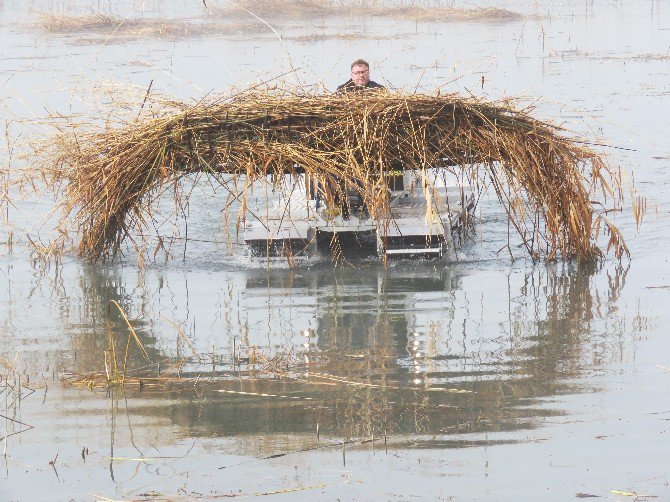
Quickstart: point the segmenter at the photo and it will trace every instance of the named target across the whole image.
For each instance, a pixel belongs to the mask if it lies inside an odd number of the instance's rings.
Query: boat
[[[264,187],[255,189],[256,195],[249,206],[251,215],[244,224],[244,239],[249,257],[253,260],[278,261],[293,263],[330,255],[336,259],[375,256],[382,259],[408,258],[449,259],[472,224],[475,202],[474,193],[469,186],[457,183],[437,182],[437,173],[406,171],[396,173],[387,179],[388,193],[388,210],[380,217],[373,217],[365,206],[362,195],[355,189],[344,190],[346,200],[329,204],[320,198],[313,182],[302,175],[278,187],[268,181]]]

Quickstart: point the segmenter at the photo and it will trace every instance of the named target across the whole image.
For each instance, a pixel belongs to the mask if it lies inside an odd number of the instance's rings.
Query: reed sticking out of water
[[[148,355],[145,349],[121,306],[115,300],[111,300],[108,304],[108,324],[107,328],[108,348],[104,355],[105,371],[108,384],[124,384],[126,380],[128,357],[132,341],[134,341],[142,352],[143,356],[148,359]],[[121,370],[119,370],[119,364],[117,352],[117,346],[115,338],[109,318],[111,315],[111,307],[113,306],[118,310],[125,322],[129,331],[125,347]]]
[[[16,358],[13,362],[3,356],[0,360],[0,400],[0,422],[4,422],[4,432],[0,427],[0,444],[2,444],[2,455],[6,458],[8,454],[8,439],[34,428],[34,426],[28,424],[19,419],[21,416],[21,408],[22,400],[32,395],[36,389],[31,386],[29,375],[24,381],[21,374],[16,367]]]
[[[186,176],[204,173],[232,192],[240,199],[239,223],[245,218],[246,198],[254,181],[269,176],[308,174],[326,201],[338,200],[343,186],[357,186],[372,216],[388,214],[388,193],[385,174],[393,165],[420,171],[433,167],[465,177],[472,184],[491,184],[531,257],[593,259],[604,254],[596,240],[603,232],[609,238],[604,248],[619,257],[629,252],[619,231],[606,217],[608,203],[617,208],[623,199],[620,175],[610,170],[596,153],[565,135],[562,129],[531,117],[531,109],[520,110],[507,103],[496,103],[454,95],[405,94],[388,92],[351,95],[314,95],[285,90],[263,91],[251,89],[225,99],[202,101],[194,105],[176,104],[160,117],[134,118],[118,126],[90,130],[73,123],[52,141],[45,173],[55,189],[64,186],[62,227],[80,234],[77,254],[92,261],[115,257],[126,237],[141,251],[142,245],[132,239],[152,224],[158,197],[171,190],[176,205],[185,204],[178,181]]]

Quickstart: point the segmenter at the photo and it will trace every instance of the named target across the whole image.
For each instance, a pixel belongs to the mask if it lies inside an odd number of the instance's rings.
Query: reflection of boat
[[[440,304],[440,321],[448,322],[449,299],[460,286],[461,276],[449,267],[436,267],[427,261],[395,267],[385,267],[375,264],[365,269],[335,268],[324,265],[296,271],[279,270],[247,272],[245,286],[247,305],[267,307],[267,298],[286,298],[289,293],[299,305],[310,304],[314,317],[309,325],[313,332],[309,341],[311,348],[324,352],[357,350],[370,351],[370,359],[382,358],[386,368],[413,367],[412,353],[408,351],[409,337],[418,333],[425,334],[429,325],[435,320],[431,316],[436,301]],[[341,357],[337,356],[329,363],[324,358],[322,370],[332,370],[345,375],[350,369],[338,367]],[[393,376],[399,380],[413,380],[416,376],[403,370]],[[267,325],[269,321],[263,320],[257,326]]]
[[[164,353],[169,343],[155,343],[169,331],[151,322],[139,336],[145,346],[154,345],[149,366],[135,349],[132,376],[144,377],[149,367],[164,377],[142,391],[129,385],[116,395],[135,399],[128,413],[146,418],[137,423],[173,423],[194,436],[223,437],[237,453],[261,457],[314,447],[317,423],[323,437],[380,437],[388,433],[395,446],[446,448],[528,440],[525,431],[539,426],[545,416],[564,413],[561,408],[546,405],[556,396],[585,391],[584,384],[573,385],[583,368],[599,367],[606,361],[620,359],[620,344],[601,343],[602,337],[623,339],[626,323],[616,323],[607,331],[594,322],[603,306],[615,303],[625,282],[625,269],[603,278],[590,267],[533,268],[528,275],[495,273],[490,284],[509,281],[508,308],[488,310],[488,299],[472,294],[460,267],[438,267],[433,261],[383,266],[374,262],[360,268],[319,265],[291,270],[247,270],[228,276],[229,300],[219,308],[227,313],[210,327],[223,351],[215,360],[214,349],[201,344],[198,360],[167,373],[167,362],[179,362]],[[82,309],[81,325],[105,326],[105,300],[114,299],[123,304],[128,296],[124,277],[92,269],[82,280],[87,308]],[[100,329],[92,329],[90,336],[73,336],[77,374],[83,369],[104,375]],[[174,296],[170,287],[161,287],[154,294],[188,302],[188,297]],[[210,290],[205,291],[208,301],[197,303],[199,317],[211,310]],[[148,318],[147,302],[139,302],[138,319]],[[237,342],[226,345],[227,337],[236,337]]]
[[[384,215],[376,218],[369,213],[360,193],[354,189],[344,190],[346,200],[328,204],[316,194],[317,190],[297,189],[297,185],[309,185],[304,178],[294,181],[293,188],[279,194],[263,208],[259,209],[260,199],[256,201],[256,219],[247,221],[244,231],[244,240],[252,256],[272,260],[301,260],[320,254],[332,253],[336,258],[345,255],[392,257],[447,257],[454,248],[455,236],[465,233],[474,202],[474,196],[469,188],[426,183],[426,177],[411,171],[405,171],[400,175],[393,176],[390,184],[388,209]]]

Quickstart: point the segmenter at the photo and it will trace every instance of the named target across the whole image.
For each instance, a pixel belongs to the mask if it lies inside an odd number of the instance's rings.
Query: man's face
[[[353,82],[356,86],[364,86],[370,81],[369,74],[369,68],[365,65],[360,64],[354,66],[351,70],[351,78]]]

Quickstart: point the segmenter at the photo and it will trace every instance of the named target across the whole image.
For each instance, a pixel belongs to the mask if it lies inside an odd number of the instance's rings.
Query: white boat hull
[[[450,258],[454,250],[453,232],[463,230],[463,222],[469,218],[474,204],[474,197],[470,190],[459,187],[433,187],[392,192],[389,201],[389,213],[382,218],[374,219],[362,208],[352,211],[339,211],[326,208],[321,201],[306,199],[302,191],[287,197],[280,197],[275,203],[255,212],[256,218],[245,225],[244,240],[252,258],[270,261],[302,261],[318,255],[333,254],[336,258],[360,252],[364,255],[375,254],[382,258]],[[343,212],[350,213],[344,217]]]

